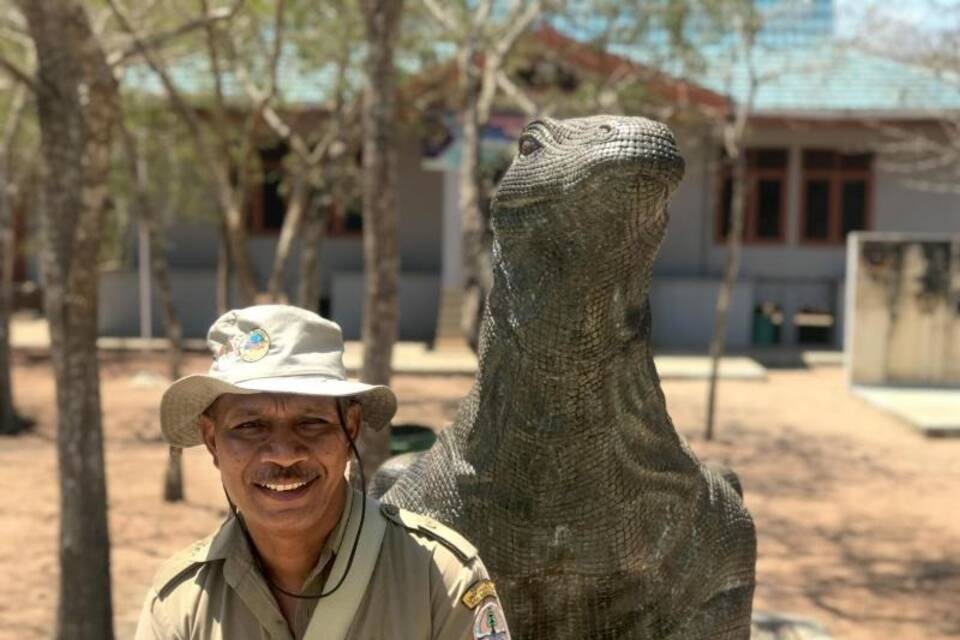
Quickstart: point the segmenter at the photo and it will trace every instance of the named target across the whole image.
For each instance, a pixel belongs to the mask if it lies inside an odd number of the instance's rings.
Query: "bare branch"
[[[478,30],[482,29],[486,24],[491,12],[493,3],[492,0],[478,0],[477,6],[473,18],[472,30]]]
[[[221,147],[221,152],[228,156],[229,151],[228,144],[228,137],[224,129],[226,117],[226,103],[223,88],[223,82],[219,48],[217,47],[215,24],[208,21],[204,25],[208,55],[214,80],[214,88],[215,102],[217,113],[214,119],[213,128],[217,133]],[[209,0],[201,0],[201,5],[205,14],[210,13]]]
[[[269,70],[270,74],[269,79],[268,100],[272,99],[276,93],[279,61],[282,53],[283,39],[285,31],[284,24],[285,0],[277,0],[274,24],[274,36],[273,47],[269,61]]]
[[[543,5],[541,0],[533,0],[530,4],[526,5],[524,11],[513,20],[508,23],[508,29],[498,40],[494,47],[497,56],[502,59],[507,56],[519,38],[543,12]]]
[[[512,81],[504,71],[499,70],[496,75],[496,80],[497,86],[523,110],[526,115],[532,117],[536,115],[540,112],[540,107]]]
[[[172,29],[145,37],[143,42],[146,47],[153,49],[159,49],[182,36],[201,28],[206,28],[209,24],[232,19],[242,3],[238,2],[231,7],[214,9],[205,15],[186,22]],[[123,50],[112,52],[108,57],[108,61],[111,66],[117,66],[138,55],[139,51],[136,46],[131,46]]]
[[[25,26],[17,21],[4,16],[0,16],[0,33],[5,38],[23,47],[33,47],[33,42]]]
[[[437,22],[452,34],[456,34],[459,30],[458,24],[455,18],[434,0],[422,0],[425,6]]]
[[[0,28],[16,32],[25,36],[29,37],[27,28],[18,12],[10,12],[5,15],[0,15]]]
[[[38,87],[34,79],[26,72],[21,69],[11,61],[0,55],[0,68],[2,68],[15,80],[28,88],[36,94],[38,90]]]
[[[26,103],[26,85],[20,84],[15,91],[12,98],[4,124],[2,134],[0,134],[0,156],[6,156],[19,130]]]
[[[145,60],[155,74],[159,77],[167,95],[174,107],[188,127],[197,147],[201,160],[213,170],[216,163],[206,143],[197,115],[186,102],[168,73],[156,56],[152,49],[148,48],[143,39],[134,28],[119,7],[116,0],[106,0],[112,12],[123,30],[130,36],[137,51]],[[213,174],[217,173],[214,169]]]

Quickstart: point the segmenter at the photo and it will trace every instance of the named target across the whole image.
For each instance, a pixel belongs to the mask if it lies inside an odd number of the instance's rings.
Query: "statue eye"
[[[519,141],[519,154],[526,157],[542,147],[542,145],[535,137],[528,135],[523,135]]]

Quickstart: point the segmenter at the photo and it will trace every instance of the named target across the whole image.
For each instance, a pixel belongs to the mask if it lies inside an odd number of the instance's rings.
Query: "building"
[[[805,13],[767,28],[760,41],[764,48],[757,65],[764,79],[758,86],[746,141],[748,168],[747,215],[740,276],[734,290],[727,345],[734,349],[773,345],[842,346],[846,234],[851,231],[960,232],[960,196],[911,187],[910,177],[890,168],[898,163],[887,137],[893,127],[902,134],[936,136],[942,118],[960,119],[960,90],[927,70],[840,44],[835,35],[833,6],[830,0],[807,2]],[[713,310],[726,256],[724,240],[729,214],[729,180],[725,177],[716,123],[747,91],[742,67],[724,67],[720,41],[706,57],[710,64],[694,78],[680,81],[681,70],[665,65],[647,76],[650,91],[701,113],[700,119],[677,118],[674,127],[687,162],[687,173],[671,204],[669,229],[656,264],[652,298],[655,341],[661,349],[704,350],[711,334]],[[440,145],[413,137],[404,140],[400,170],[400,339],[430,341],[455,326],[460,280],[457,119],[449,113],[440,115]],[[171,228],[169,256],[175,297],[188,335],[201,335],[215,314],[216,227],[212,224],[179,224]],[[359,337],[362,290],[362,244],[358,224],[342,224],[332,229],[322,248],[322,294],[317,306],[341,324],[348,339]],[[565,78],[604,73],[611,64],[644,66],[636,52],[599,53],[548,27],[534,34],[535,50],[563,51],[551,77]],[[136,335],[139,331],[136,263],[103,274],[100,329],[103,334]],[[279,224],[276,186],[266,179],[254,201],[259,203],[251,217],[251,251],[261,278],[268,272]],[[495,114],[485,133],[484,152],[496,161],[509,156],[524,118],[506,109]],[[296,251],[285,279],[288,291],[294,291]],[[154,312],[154,334],[160,333],[159,313]]]

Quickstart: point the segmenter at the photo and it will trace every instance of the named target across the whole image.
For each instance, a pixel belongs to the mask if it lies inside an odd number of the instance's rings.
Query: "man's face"
[[[200,419],[204,440],[220,470],[225,489],[248,525],[271,535],[296,535],[316,530],[325,520],[335,522],[340,512],[330,513],[331,509],[342,505],[345,468],[351,453],[348,441],[341,427],[334,399],[286,394],[263,393],[252,395],[224,395],[219,397]],[[348,429],[355,439],[360,422],[360,405],[354,404],[347,413]]]

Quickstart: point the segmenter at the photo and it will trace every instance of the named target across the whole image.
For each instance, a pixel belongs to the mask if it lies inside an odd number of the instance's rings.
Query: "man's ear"
[[[204,443],[206,447],[212,456],[214,465],[219,468],[215,437],[216,425],[212,417],[203,412],[198,419],[198,423]]]
[[[347,420],[350,437],[356,442],[360,434],[360,429],[362,422],[362,405],[358,402],[354,402],[349,405],[347,412]]]

